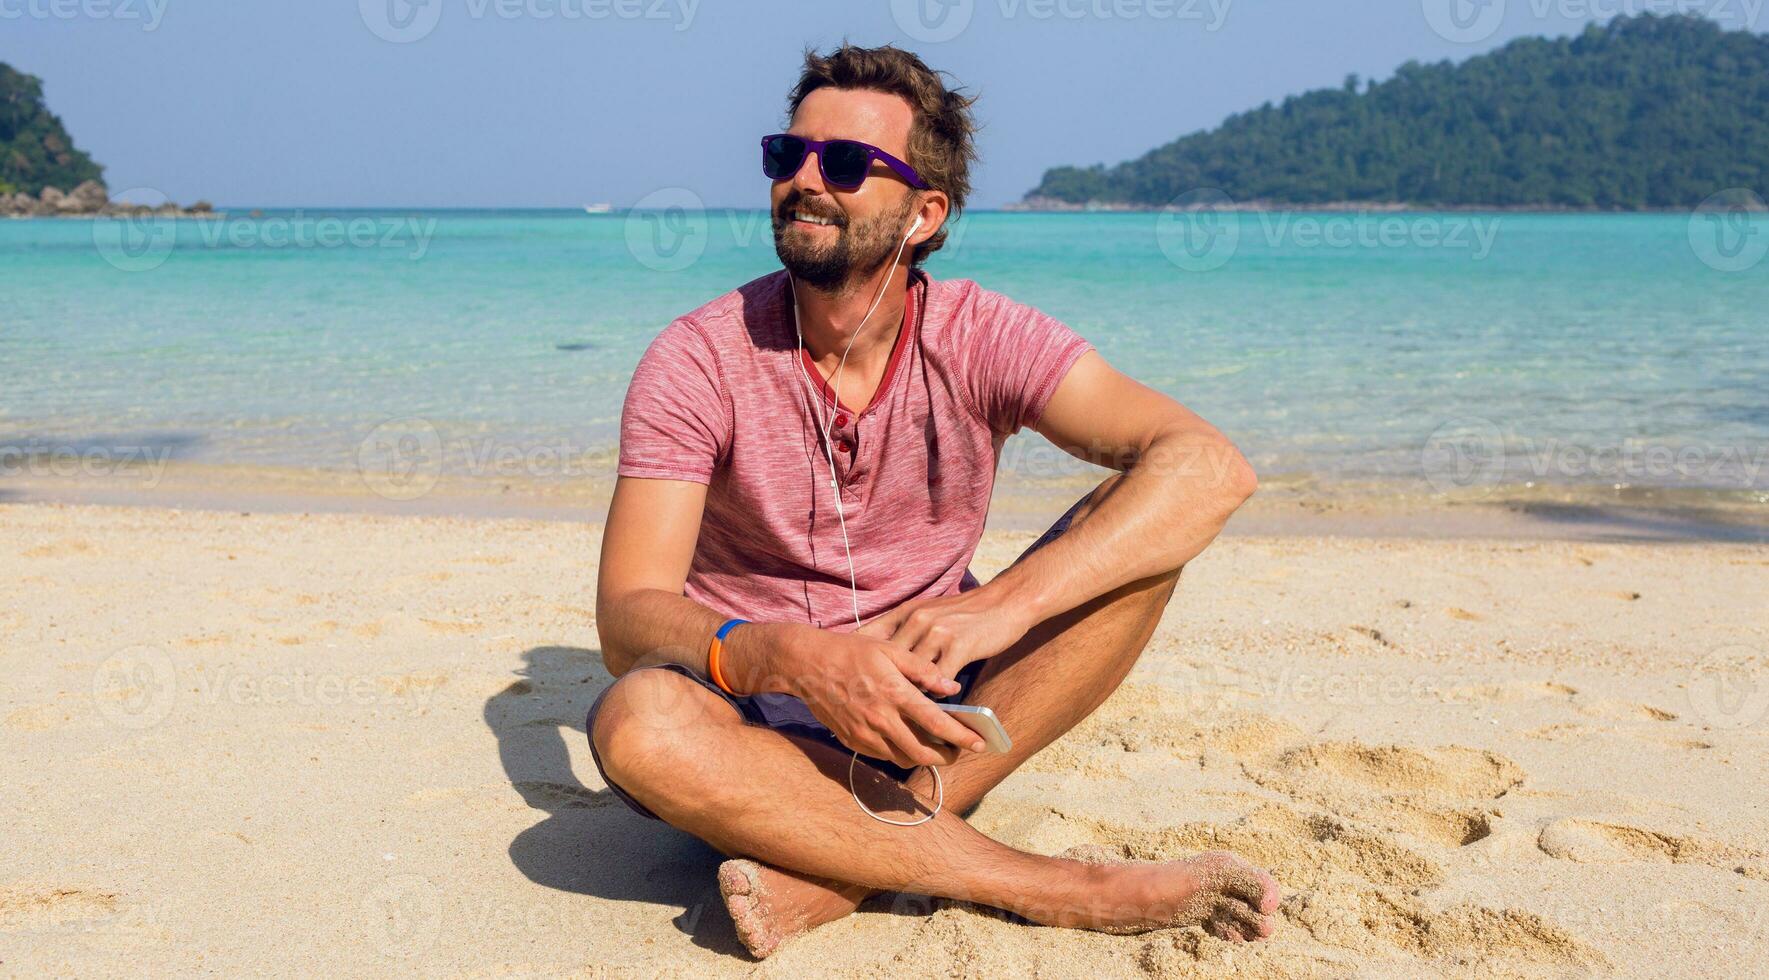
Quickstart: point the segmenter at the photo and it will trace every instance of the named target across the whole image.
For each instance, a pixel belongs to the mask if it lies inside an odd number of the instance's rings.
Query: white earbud
[[[924,223],[924,218],[918,213],[905,236],[905,240],[912,236]]]

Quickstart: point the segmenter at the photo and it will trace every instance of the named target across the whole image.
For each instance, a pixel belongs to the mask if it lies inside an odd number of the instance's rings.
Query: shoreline
[[[1309,474],[1271,474],[1224,531],[1230,535],[1289,535],[1384,538],[1715,543],[1769,543],[1769,495],[1756,491],[1631,486],[1529,484],[1477,486],[1437,493],[1424,484],[1401,481],[1326,481]],[[365,514],[482,519],[532,519],[594,524],[603,521],[615,479],[611,467],[566,477],[462,476],[446,472],[390,475],[373,471],[178,462],[158,467],[125,467],[106,475],[85,477],[0,473],[0,505],[98,506],[223,512]],[[1078,466],[1071,472],[1036,479],[1003,469],[995,484],[986,531],[1038,532],[1107,474]]]

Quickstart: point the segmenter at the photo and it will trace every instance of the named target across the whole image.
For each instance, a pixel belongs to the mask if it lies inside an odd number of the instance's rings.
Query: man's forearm
[[[617,677],[642,664],[678,663],[702,676],[709,677],[708,654],[712,637],[727,617],[692,599],[658,589],[641,589],[604,603],[598,622],[605,666]],[[797,629],[791,624],[749,623],[727,634],[721,659],[721,673],[738,693],[751,694],[763,691],[787,691],[790,681],[788,660],[782,654],[795,644]]]
[[[1232,444],[1219,439],[1199,439],[1195,434],[1179,432],[1154,440],[1089,514],[1087,520],[995,578],[987,587],[1000,589],[1005,600],[1024,607],[1034,623],[1065,612],[1130,582],[1175,570],[1197,556],[1214,540],[1236,509],[1251,495],[1257,483],[1251,468]]]

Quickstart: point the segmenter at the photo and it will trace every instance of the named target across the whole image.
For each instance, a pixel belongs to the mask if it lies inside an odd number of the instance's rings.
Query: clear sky
[[[1727,27],[1761,30],[1762,0],[355,0],[0,0],[0,59],[44,79],[47,97],[81,146],[103,164],[113,193],[146,186],[185,203],[203,197],[223,206],[575,206],[596,200],[627,206],[662,188],[686,187],[713,206],[760,206],[765,199],[755,139],[780,126],[784,99],[805,45],[897,43],[981,93],[981,161],[971,205],[987,208],[1017,199],[1053,164],[1116,162],[1268,100],[1341,82],[1349,72],[1382,79],[1407,60],[1463,59],[1523,34],[1566,34],[1620,12],[1680,8],[1706,13]]]

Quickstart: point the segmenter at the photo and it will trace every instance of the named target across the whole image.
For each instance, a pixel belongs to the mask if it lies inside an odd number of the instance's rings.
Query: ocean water
[[[1199,411],[1239,443],[1265,476],[1303,476],[1323,482],[1391,481],[1431,490],[1520,482],[1705,488],[1755,494],[1769,488],[1769,221],[1749,215],[1354,214],[968,214],[927,268],[937,278],[969,277],[1066,320],[1121,368]],[[636,213],[281,211],[209,221],[0,220],[0,468],[58,452],[123,452],[146,445],[179,461],[350,470],[376,432],[423,430],[456,471],[473,474],[487,452],[608,463],[625,385],[644,344],[674,316],[777,266],[764,212],[688,209]],[[1033,453],[1010,465],[1044,466]]]

